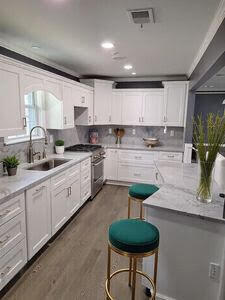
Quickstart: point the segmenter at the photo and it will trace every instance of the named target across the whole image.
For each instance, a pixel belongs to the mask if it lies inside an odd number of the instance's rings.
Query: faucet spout
[[[34,158],[35,154],[33,150],[33,142],[32,137],[33,131],[37,128],[42,129],[44,133],[45,141],[45,145],[48,145],[48,138],[47,133],[44,127],[38,125],[34,127],[33,127],[30,132],[30,139],[28,153],[28,161],[29,163],[33,163],[34,162]],[[44,154],[46,158],[46,154],[44,149]]]

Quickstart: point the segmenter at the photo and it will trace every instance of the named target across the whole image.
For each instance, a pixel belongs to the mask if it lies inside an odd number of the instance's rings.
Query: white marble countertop
[[[20,165],[17,171],[17,176],[6,176],[0,177],[0,204],[6,201],[28,189],[42,182],[76,164],[82,161],[91,156],[90,153],[71,152],[67,153],[60,155],[55,154],[49,155],[46,160],[37,161],[33,164],[24,163]],[[51,159],[54,158],[61,158],[68,159],[69,161],[55,168],[48,171],[38,171],[26,170],[26,168],[47,160]]]
[[[101,144],[103,147],[112,149],[135,150],[155,151],[176,152],[184,152],[184,146],[171,146],[161,145],[150,148],[143,144],[138,145],[120,144]]]
[[[150,197],[144,201],[144,205],[155,208],[164,209],[174,212],[187,215],[218,222],[225,223],[225,219],[223,219],[223,210],[224,200],[219,197],[219,191],[215,181],[213,187],[213,199],[211,203],[207,204],[197,201],[196,196],[196,191],[198,183],[198,164],[187,164],[171,162],[159,162],[159,161],[155,163],[157,168],[163,180],[163,182],[158,191]]]

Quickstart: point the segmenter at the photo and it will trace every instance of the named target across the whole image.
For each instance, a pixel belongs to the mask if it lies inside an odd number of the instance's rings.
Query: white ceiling
[[[225,92],[225,68],[224,66],[221,70],[206,82],[197,90],[199,91],[217,91],[221,91]]]
[[[95,75],[115,77],[130,76],[131,71],[125,71],[122,66],[126,63],[132,63],[137,76],[155,76],[187,74],[190,67],[205,37],[219,4],[220,0],[85,0],[1,0],[0,17],[0,34],[6,42],[26,51],[30,51],[68,69],[73,70],[82,75]],[[154,7],[156,24],[145,25],[142,31],[138,25],[130,23],[127,13],[127,9]],[[112,58],[112,50],[107,51],[101,48],[100,43],[105,40],[111,40],[115,45],[114,53],[119,51],[119,55],[128,57],[124,60],[115,62]],[[38,51],[31,49],[31,45],[38,45],[42,48]]]

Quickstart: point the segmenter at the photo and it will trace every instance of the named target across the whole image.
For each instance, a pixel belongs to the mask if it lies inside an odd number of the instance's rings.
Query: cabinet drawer
[[[79,164],[75,166],[70,168],[67,172],[68,181],[69,180],[75,180],[79,178],[80,178],[80,164]]]
[[[25,207],[25,200],[24,193],[21,194],[0,205],[0,225],[1,225],[8,221],[23,211],[24,211]]]
[[[182,153],[174,152],[160,152],[159,155],[159,160],[167,161],[171,161],[182,162],[183,160],[183,155]]]
[[[91,195],[91,184],[87,184],[89,185],[86,185],[82,187],[81,188],[81,203],[83,204]]]
[[[0,228],[0,258],[4,255],[18,243],[23,239],[24,239],[26,235],[25,218],[25,213],[23,210],[23,212],[4,224]]]
[[[84,184],[82,183],[86,182],[91,179],[91,173],[89,169],[85,170],[83,170],[81,174],[81,183]]]
[[[91,167],[91,159],[89,158],[81,162],[81,171],[83,171],[85,169],[90,169]]]
[[[24,239],[20,242],[11,250],[5,255],[0,258],[0,289],[4,287],[20,270],[26,263],[27,259],[26,240]]]
[[[154,162],[155,159],[156,161],[158,157],[158,153],[156,152],[138,151],[120,150],[119,153],[119,161],[122,162],[128,162],[142,164],[153,164]]]
[[[51,178],[51,186],[52,190],[53,190],[65,184],[66,183],[66,179],[67,173],[66,171],[61,173],[60,174],[55,176]]]
[[[156,182],[155,171],[155,167],[153,166],[139,166],[132,164],[121,164],[120,162],[118,170],[118,179],[119,181],[134,182],[150,183],[154,183]]]

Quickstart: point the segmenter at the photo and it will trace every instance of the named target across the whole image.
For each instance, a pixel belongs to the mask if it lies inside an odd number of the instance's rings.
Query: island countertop
[[[196,191],[198,183],[198,164],[187,164],[171,162],[162,162],[155,162],[158,171],[162,178],[163,183],[160,186],[160,190],[144,201],[144,205],[159,209],[165,209],[176,213],[183,214],[225,224],[225,220],[223,217],[223,212],[224,200],[219,197],[219,189],[215,182],[213,184],[213,199],[211,203],[207,204],[199,202],[196,198]]]

